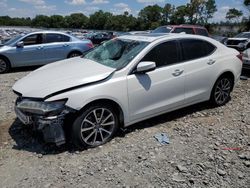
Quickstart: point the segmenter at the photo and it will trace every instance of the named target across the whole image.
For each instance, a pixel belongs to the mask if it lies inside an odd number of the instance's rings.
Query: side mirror
[[[143,61],[145,62],[140,62],[137,66],[135,72],[136,73],[142,73],[142,74],[147,72],[152,71],[156,69],[156,64],[155,62],[147,61]]]
[[[16,43],[16,47],[19,48],[23,48],[24,46],[24,42],[22,41],[20,41]]]

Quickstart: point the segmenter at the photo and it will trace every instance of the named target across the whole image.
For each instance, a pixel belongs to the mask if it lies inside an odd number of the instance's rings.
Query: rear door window
[[[160,44],[152,49],[141,61],[151,61],[155,62],[157,67],[160,67],[177,63],[179,62],[179,58],[178,45],[177,41],[169,41],[161,44]]]
[[[187,34],[194,34],[193,28],[175,28],[173,32],[174,33],[180,33],[185,32]]]
[[[70,37],[66,36],[67,35],[57,34],[46,34],[46,38],[45,42],[48,43],[63,42],[68,42],[70,41]]]
[[[192,60],[200,58],[205,57],[211,54],[215,51],[216,47],[212,44],[203,40],[195,39],[183,39],[179,41],[181,42],[180,43],[182,48],[182,60],[185,61]]]
[[[196,30],[196,34],[199,35],[204,36],[208,36],[208,33],[206,29],[198,28],[194,29]]]

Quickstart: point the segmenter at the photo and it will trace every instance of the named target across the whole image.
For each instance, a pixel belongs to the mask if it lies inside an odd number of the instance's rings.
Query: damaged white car
[[[95,147],[105,143],[113,137],[119,127],[126,127],[140,121],[171,111],[204,101],[209,101],[218,106],[223,105],[230,100],[230,94],[235,84],[239,79],[242,67],[242,62],[239,54],[236,50],[228,48],[215,40],[206,37],[182,34],[147,34],[149,35],[122,36],[104,43],[90,51],[83,56],[54,63],[40,68],[18,81],[13,87],[14,92],[18,95],[15,108],[17,116],[24,124],[31,124],[37,129],[43,132],[45,142],[54,142],[58,145],[65,143],[68,137],[77,146],[81,148],[88,147]]]

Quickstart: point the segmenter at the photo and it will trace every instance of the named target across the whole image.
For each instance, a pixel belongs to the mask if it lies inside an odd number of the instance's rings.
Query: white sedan
[[[209,101],[216,106],[225,105],[230,99],[230,94],[240,77],[242,66],[241,56],[236,50],[228,48],[222,44],[212,39],[206,37],[183,34],[149,34],[147,35],[130,35],[118,37],[103,44],[86,53],[84,57],[78,57],[47,65],[31,73],[17,82],[13,87],[14,92],[18,95],[15,108],[17,116],[24,124],[31,124],[37,129],[43,131],[45,142],[54,142],[58,145],[65,143],[66,139],[71,139],[75,145],[81,148],[98,146],[107,142],[113,137],[119,127],[126,127],[143,120],[197,103],[204,101]]]

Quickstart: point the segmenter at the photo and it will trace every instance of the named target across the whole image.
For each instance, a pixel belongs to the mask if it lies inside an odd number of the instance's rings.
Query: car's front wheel
[[[72,140],[75,145],[79,148],[82,149],[88,147],[94,147],[105,144],[106,142],[110,141],[116,132],[118,127],[118,117],[114,109],[109,105],[95,105],[88,107],[81,115],[77,117],[73,125],[72,130]]]
[[[5,73],[9,71],[10,69],[10,64],[8,60],[6,58],[0,57],[0,74],[3,73]]]
[[[210,100],[213,104],[217,106],[221,106],[225,104],[230,100],[230,96],[233,86],[233,81],[230,77],[224,76],[222,77],[220,77],[216,82],[212,91]]]

